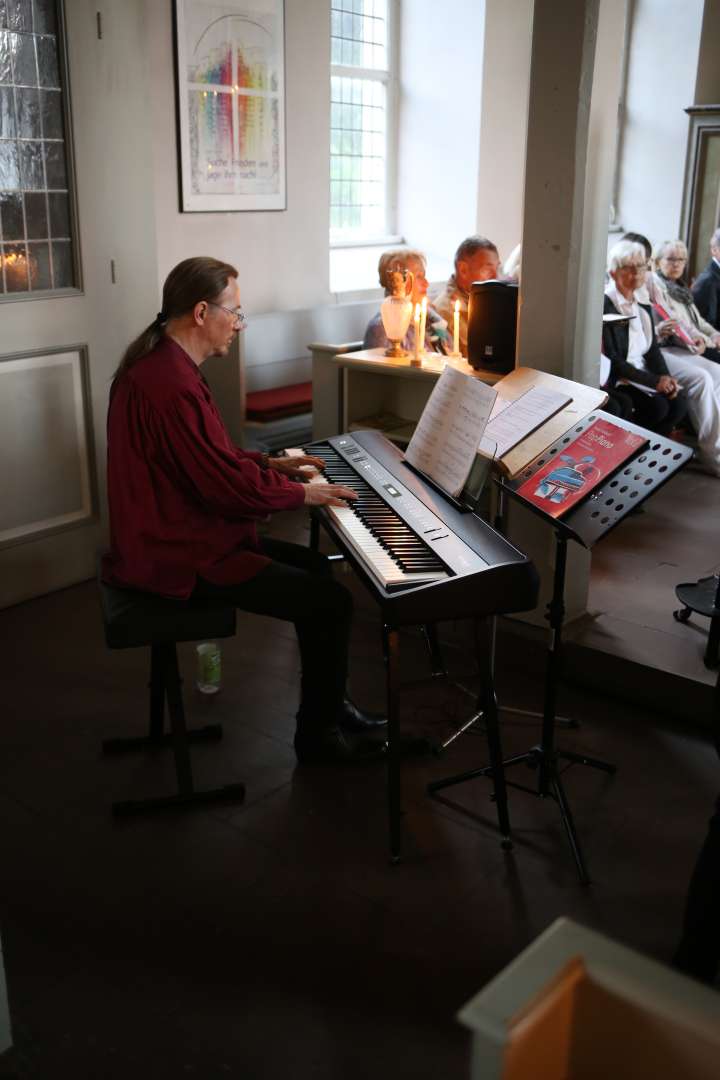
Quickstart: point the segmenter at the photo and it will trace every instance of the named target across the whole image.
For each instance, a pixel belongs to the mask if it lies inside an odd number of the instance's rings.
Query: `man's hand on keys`
[[[357,500],[357,494],[351,489],[339,484],[330,484],[322,482],[311,482],[306,485],[304,493],[305,497],[304,501],[306,505],[315,506],[331,506],[340,507],[345,506],[347,501]]]
[[[298,455],[268,458],[268,466],[284,474],[294,481],[306,483],[315,475],[324,468],[324,461],[315,455]]]

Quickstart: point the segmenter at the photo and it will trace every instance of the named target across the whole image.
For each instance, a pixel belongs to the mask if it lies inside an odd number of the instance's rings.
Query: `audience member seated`
[[[426,262],[424,254],[418,251],[409,249],[398,249],[385,252],[380,258],[378,265],[378,276],[387,296],[390,292],[387,282],[387,273],[393,270],[406,270],[414,275],[410,297],[414,305],[420,303],[427,294],[428,284],[426,273]],[[428,305],[427,312],[424,348],[426,352],[451,353],[452,343],[449,336],[447,322],[434,308]],[[382,321],[380,312],[369,321],[362,344],[364,349],[386,348],[389,344]],[[403,347],[411,353],[414,352],[415,342],[414,323],[411,321],[406,335],[402,342]]]
[[[455,269],[442,292],[433,301],[434,308],[452,327],[456,300],[459,301],[459,348],[463,356],[467,356],[468,310],[469,290],[473,282],[497,279],[499,272],[499,257],[497,248],[491,241],[475,234],[463,240],[455,253],[454,264]]]
[[[646,255],[648,272],[652,269],[652,246],[648,238],[642,234],[635,232],[628,232],[623,235],[622,240],[629,241],[639,244],[643,247]],[[635,292],[635,298],[640,303],[647,304],[651,304],[651,299],[648,291],[647,276],[642,285]]]
[[[720,364],[720,332],[702,316],[695,305],[692,293],[684,277],[687,263],[687,248],[681,240],[661,242],[654,252],[653,263],[655,271],[647,284],[653,305],[660,305],[670,318],[663,319],[655,307],[659,320],[656,324],[656,331],[661,342],[690,354],[702,355],[707,359]]]
[[[610,385],[611,363],[608,357],[603,352],[601,356],[600,369],[600,387],[607,395],[607,400],[601,409],[605,412],[623,419],[632,420],[634,416],[634,406],[633,401],[629,394],[624,391],[622,384],[615,386]]]
[[[631,398],[637,423],[661,434],[669,434],[686,413],[686,402],[675,379],[670,375],[656,339],[650,309],[635,300],[635,289],[642,281],[646,272],[646,257],[642,246],[628,241],[621,241],[608,252],[608,271],[611,280],[605,290],[604,313],[628,316],[628,321],[604,322],[602,352],[609,359],[611,367],[607,385],[613,391],[620,387],[623,395]]]
[[[712,475],[720,475],[720,365],[708,358],[708,352],[698,343],[698,352],[694,352],[672,334],[676,325],[673,319],[663,321],[656,311],[655,316],[657,334],[664,333],[660,340],[661,351],[669,372],[683,387],[687,400],[689,417],[697,435],[698,446],[697,451],[698,464]],[[642,293],[649,293],[667,311],[666,304],[670,302],[668,297],[661,293],[654,274],[648,291],[642,284],[636,290],[636,299],[642,303]],[[670,274],[680,273],[685,263],[673,261],[675,257],[663,260]]]
[[[712,235],[710,242],[711,259],[707,266],[696,279],[692,286],[692,293],[695,304],[702,317],[714,327],[720,327],[720,227]]]
[[[502,269],[502,280],[514,283],[519,284],[522,256],[522,245],[518,244],[511,252],[503,264]]]

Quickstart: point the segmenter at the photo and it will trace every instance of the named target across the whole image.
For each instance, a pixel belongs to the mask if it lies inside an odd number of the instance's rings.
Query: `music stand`
[[[693,450],[614,416],[608,418],[612,424],[647,438],[647,443],[606,477],[582,502],[571,508],[563,518],[555,518],[518,493],[517,489],[586,430],[599,417],[596,411],[586,417],[544,451],[513,481],[497,478],[501,491],[522,504],[549,523],[555,531],[556,548],[553,590],[547,615],[551,631],[547,654],[541,736],[540,742],[523,753],[504,760],[503,769],[522,763],[538,770],[537,790],[508,780],[506,785],[542,798],[551,797],[556,801],[582,884],[589,884],[590,880],[558,768],[559,761],[586,765],[612,774],[617,770],[614,765],[588,756],[558,749],[555,744],[556,694],[560,675],[567,543],[572,540],[589,549],[611,532],[620,522],[658,490],[690,460]],[[433,782],[426,788],[430,794],[475,778],[492,775],[495,769],[483,767]]]

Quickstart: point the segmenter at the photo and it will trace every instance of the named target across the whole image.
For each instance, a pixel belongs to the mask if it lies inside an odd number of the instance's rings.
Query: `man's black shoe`
[[[386,756],[386,745],[384,741],[373,741],[369,739],[352,740],[338,727],[332,727],[311,736],[299,733],[295,735],[294,746],[298,761],[302,764],[331,763],[360,763],[378,760]]]
[[[384,715],[361,711],[349,698],[345,698],[343,704],[343,711],[339,722],[342,729],[349,732],[369,735],[376,734],[383,734],[387,726],[387,719]]]

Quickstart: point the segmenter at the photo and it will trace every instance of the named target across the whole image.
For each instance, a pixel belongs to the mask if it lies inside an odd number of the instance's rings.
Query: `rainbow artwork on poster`
[[[283,0],[259,0],[219,3],[208,0],[176,0],[176,13],[183,210],[281,209],[285,207]]]

